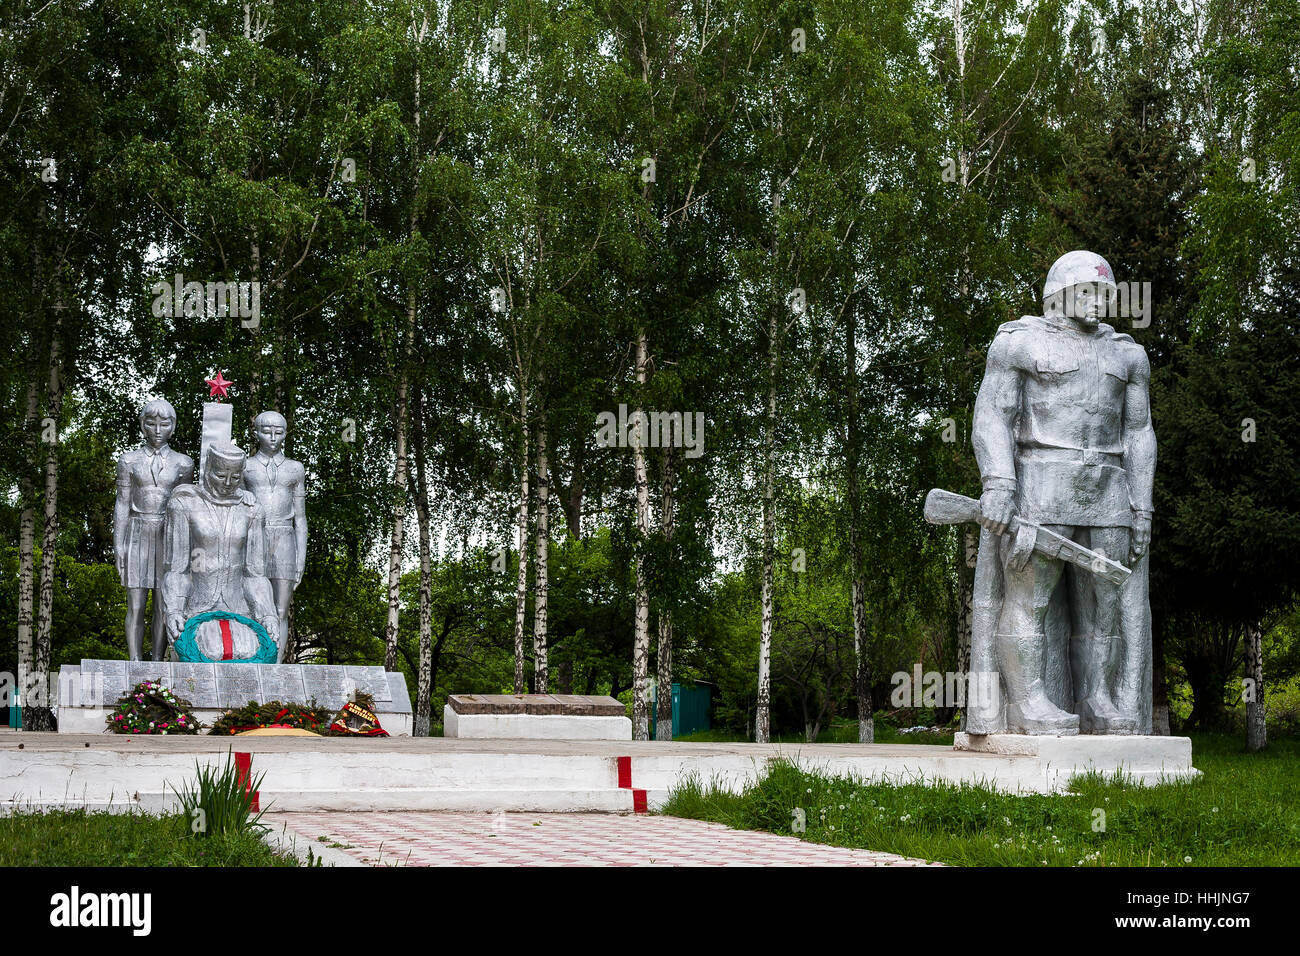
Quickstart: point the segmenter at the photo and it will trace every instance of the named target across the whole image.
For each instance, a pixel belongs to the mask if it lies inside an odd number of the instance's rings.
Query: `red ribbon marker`
[[[631,756],[618,756],[616,760],[618,783],[618,788],[631,790],[633,798],[633,808],[635,813],[648,813],[647,794],[645,789],[634,788],[632,785]]]
[[[233,639],[229,619],[221,618],[219,621],[223,647],[222,660],[229,660],[233,659]]]
[[[238,781],[244,785],[246,791],[251,789],[251,752],[236,752],[234,755]],[[260,812],[259,793],[255,791],[252,794],[252,801],[251,808],[253,812]]]

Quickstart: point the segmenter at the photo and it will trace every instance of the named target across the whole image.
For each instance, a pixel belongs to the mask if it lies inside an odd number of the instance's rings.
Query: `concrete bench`
[[[450,696],[444,709],[444,736],[483,739],[519,738],[530,739],[631,740],[632,726],[623,704],[610,696],[550,694],[496,695],[460,694]]]

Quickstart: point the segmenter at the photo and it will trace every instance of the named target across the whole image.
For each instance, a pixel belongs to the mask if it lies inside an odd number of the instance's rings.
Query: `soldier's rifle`
[[[1005,533],[1015,535],[1024,527],[1032,531],[1034,538],[1033,549],[1043,555],[1061,559],[1087,570],[1117,585],[1123,585],[1132,573],[1130,569],[1098,552],[1093,551],[1045,527],[1013,515]],[[924,507],[924,517],[931,523],[945,525],[979,521],[981,504],[974,499],[942,489],[935,488],[928,493]]]

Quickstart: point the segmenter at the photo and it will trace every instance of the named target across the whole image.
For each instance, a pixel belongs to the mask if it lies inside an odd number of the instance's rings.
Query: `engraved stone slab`
[[[387,677],[391,693],[391,699],[387,701],[376,699],[376,713],[412,713],[413,711],[405,676],[398,672],[388,672]]]
[[[346,682],[345,668],[341,665],[302,665],[302,672],[305,688],[305,695],[308,700],[314,698],[319,705],[335,709],[340,708],[348,698],[348,686]]]
[[[260,666],[264,702],[275,700],[285,703],[305,703],[307,698],[303,676],[303,666],[294,664],[266,664]]]
[[[103,686],[103,701],[86,700],[86,705],[95,705],[112,706],[132,685],[127,684],[127,661],[83,659],[81,663],[82,687],[87,689],[86,693],[98,686]],[[98,680],[102,680],[102,685],[98,684]]]
[[[344,666],[345,676],[355,682],[355,689],[370,694],[377,702],[383,700],[391,700],[391,691],[383,667],[377,666]]]
[[[220,707],[217,689],[216,664],[200,662],[173,662],[172,667],[172,676],[168,687],[179,697],[189,700],[196,709],[214,709]]]
[[[261,665],[238,663],[224,663],[212,666],[220,668],[216,671],[219,707],[224,708],[243,707],[251,700],[260,702],[264,701],[261,684],[260,673]]]
[[[81,700],[82,696],[90,697],[91,690],[81,691],[82,681],[79,665],[62,665],[58,673],[56,701],[59,708],[82,706]],[[94,702],[88,699],[87,704]]]
[[[150,661],[129,661],[127,665],[127,676],[129,688],[133,688],[143,681],[159,681],[165,686],[170,687],[171,670],[171,662],[165,661],[156,662]]]

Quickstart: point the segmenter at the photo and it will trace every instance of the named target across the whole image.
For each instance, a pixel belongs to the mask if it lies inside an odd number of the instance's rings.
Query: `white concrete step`
[[[983,782],[1008,792],[1060,792],[1075,771],[1121,767],[1142,784],[1196,777],[1187,739],[1112,738],[1096,741],[1031,741],[1033,753],[1016,751],[1014,741],[964,741],[966,749],[894,745],[828,745],[786,749],[754,744],[699,745],[611,741],[474,741],[439,739],[306,740],[302,738],[114,738],[106,735],[14,734],[0,744],[0,808],[49,805],[157,809],[173,801],[172,790],[195,780],[195,765],[222,766],[229,750],[251,754],[251,774],[262,777],[259,789],[278,810],[415,810],[626,811],[634,809],[635,794],[644,790],[650,809],[662,803],[671,787],[694,774],[704,786],[716,784],[734,792],[761,775],[770,760],[786,757],[811,770],[897,783],[943,780],[955,783]]]
[[[590,789],[438,789],[407,787],[384,787],[355,790],[326,789],[310,790],[259,790],[259,809],[275,812],[334,811],[410,811],[601,812],[630,813],[634,811],[632,790],[616,788]],[[20,800],[3,807],[7,811],[54,807],[83,807],[90,810],[139,811],[152,813],[177,811],[181,805],[171,790],[138,790],[83,800],[52,796],[42,799]]]

